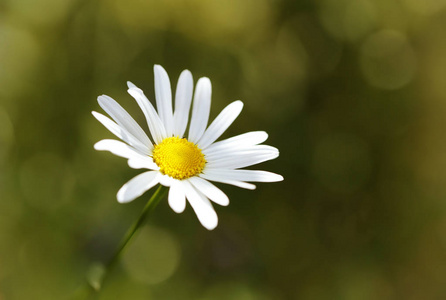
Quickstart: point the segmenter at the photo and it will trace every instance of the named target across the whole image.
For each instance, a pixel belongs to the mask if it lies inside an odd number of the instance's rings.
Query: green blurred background
[[[241,99],[246,104],[243,113],[223,137],[264,129],[271,135],[266,143],[280,148],[280,158],[255,167],[285,175],[282,183],[259,184],[255,192],[219,185],[231,199],[229,207],[216,207],[221,224],[211,233],[201,226],[189,205],[184,213],[177,216],[164,201],[130,247],[103,290],[102,299],[446,299],[446,0],[243,0],[239,1],[171,0],[0,0],[0,299],[66,299],[77,293],[91,264],[108,259],[152,192],[126,205],[116,203],[116,192],[125,182],[141,171],[129,169],[124,159],[92,149],[96,141],[113,136],[91,116],[91,110],[101,111],[95,97],[105,93],[120,102],[141,124],[146,124],[142,113],[126,91],[126,80],[136,83],[153,101],[153,64],[162,64],[168,72],[175,87],[180,72],[187,67],[196,79],[208,75],[213,83],[212,119],[231,101]]]

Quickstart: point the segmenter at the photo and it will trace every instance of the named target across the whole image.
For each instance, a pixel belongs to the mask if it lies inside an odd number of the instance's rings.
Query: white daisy
[[[255,185],[246,182],[272,182],[284,180],[281,175],[259,170],[240,170],[243,168],[279,157],[278,149],[265,145],[259,145],[269,137],[266,132],[260,131],[250,132],[215,142],[233,122],[241,112],[244,103],[238,100],[230,104],[207,126],[210,112],[211,94],[211,81],[205,77],[199,79],[196,86],[191,118],[187,138],[185,134],[193,93],[193,82],[192,75],[188,70],[184,70],[179,77],[175,97],[175,111],[173,111],[171,86],[168,74],[160,65],[154,65],[155,82],[156,110],[141,89],[128,81],[128,93],[134,97],[145,116],[152,139],[150,139],[144,131],[130,115],[113,99],[104,95],[98,97],[98,104],[110,115],[113,120],[97,112],[91,112],[102,124],[122,141],[107,139],[98,142],[93,146],[97,150],[105,150],[128,159],[128,164],[131,168],[150,170],[136,176],[128,182],[118,191],[117,198],[120,203],[130,202],[158,184],[169,187],[168,203],[175,212],[180,213],[184,211],[187,199],[204,227],[212,231],[218,224],[218,217],[210,201],[225,206],[229,204],[229,198],[210,181],[224,183],[248,189],[255,189]]]

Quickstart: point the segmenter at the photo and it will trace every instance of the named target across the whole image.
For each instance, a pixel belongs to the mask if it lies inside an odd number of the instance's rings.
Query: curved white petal
[[[201,149],[205,148],[212,144],[216,140],[220,137],[239,115],[242,110],[243,106],[243,102],[239,100],[233,102],[224,108],[207,129],[203,135],[197,143]]]
[[[231,180],[228,179],[217,175],[203,173],[198,176],[200,177],[207,180],[223,183],[236,186],[241,188],[253,190],[257,187],[253,184],[244,182],[243,181]]]
[[[227,206],[229,203],[229,198],[218,188],[214,185],[208,181],[199,177],[192,177],[187,180],[195,187],[195,188],[211,200],[216,203],[223,206]]]
[[[116,140],[109,139],[105,139],[98,142],[94,145],[94,149],[95,149],[99,151],[109,151],[115,155],[129,159],[135,158],[136,159],[140,159],[144,158],[144,153],[139,152],[139,151],[132,147],[120,141]]]
[[[149,171],[138,175],[125,184],[120,189],[117,194],[117,198],[118,202],[122,203],[126,203],[131,201],[140,196],[148,190],[153,187],[158,183],[158,177],[159,171]]]
[[[217,157],[210,156],[206,156],[207,163],[206,166],[207,169],[216,169],[220,168],[225,169],[234,169],[246,167],[277,158],[279,155],[279,151],[275,148],[270,146],[264,145],[259,145],[250,148],[247,150],[242,150],[231,152],[233,153],[222,154]]]
[[[173,135],[182,138],[184,135],[187,125],[190,108],[193,92],[193,78],[191,72],[185,69],[181,74],[178,81],[175,98],[175,110],[173,118],[174,122]]]
[[[181,181],[176,181],[176,182],[172,184],[169,190],[168,201],[169,205],[175,213],[182,213],[185,209],[186,205],[186,201],[184,189],[182,185]]]
[[[218,217],[210,201],[203,195],[199,192],[185,179],[182,183],[185,190],[186,197],[191,205],[198,218],[200,222],[205,228],[209,230],[213,230],[217,226],[218,222]]]
[[[108,113],[117,124],[140,141],[143,145],[152,145],[151,141],[146,134],[138,124],[115,100],[108,96],[103,95],[98,97],[98,102],[101,107]]]
[[[147,156],[148,157],[133,157],[128,160],[128,164],[131,168],[136,169],[142,169],[159,170],[159,167],[154,163],[152,158]]]
[[[124,129],[107,117],[94,111],[92,113],[95,118],[106,127],[109,131],[122,140],[131,145],[141,152],[145,154],[149,154],[153,147],[152,142],[148,145],[144,145],[141,141],[129,133]]]
[[[177,181],[177,180],[167,175],[163,174],[160,173],[160,178],[159,180],[161,185],[168,187],[169,187]]]
[[[173,120],[172,99],[172,95],[170,81],[167,73],[162,66],[158,65],[154,65],[155,85],[155,92],[157,108],[160,117],[165,127],[167,136],[171,136],[173,131]]]
[[[118,156],[123,157],[128,159],[128,164],[131,168],[138,169],[142,169],[159,170],[159,167],[153,162],[152,158],[142,153],[128,145],[120,141],[114,140],[109,140],[105,139],[107,140],[102,140],[96,143],[94,146],[95,149],[101,151],[109,151],[114,154]]]
[[[231,180],[241,181],[256,182],[277,182],[283,180],[283,176],[271,172],[256,170],[233,170],[215,169],[213,170],[208,170],[204,172],[206,175],[215,176],[226,179]]]
[[[151,134],[156,144],[160,143],[166,136],[166,131],[164,126],[160,118],[155,109],[149,100],[145,95],[143,91],[130,82],[127,82],[129,88],[128,92],[137,102],[144,114]]]
[[[203,152],[206,156],[208,154],[219,153],[225,151],[230,151],[235,148],[239,148],[250,147],[259,144],[263,142],[268,138],[268,134],[263,131],[254,131],[239,135],[220,141],[216,142],[212,144],[207,148],[203,148]]]
[[[196,144],[203,134],[206,128],[208,122],[210,110],[212,88],[209,78],[203,77],[198,80],[195,91],[193,107],[192,114],[189,131],[189,136],[188,140]]]

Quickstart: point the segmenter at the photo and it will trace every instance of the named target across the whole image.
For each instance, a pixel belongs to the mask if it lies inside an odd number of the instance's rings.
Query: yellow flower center
[[[179,180],[185,179],[199,174],[204,168],[206,162],[204,155],[198,147],[184,138],[172,137],[164,139],[160,144],[154,145],[153,156],[154,162],[160,167],[160,171],[164,174]]]

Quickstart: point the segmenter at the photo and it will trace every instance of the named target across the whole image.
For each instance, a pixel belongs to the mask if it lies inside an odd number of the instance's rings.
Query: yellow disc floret
[[[160,172],[176,179],[182,180],[199,174],[203,169],[206,163],[203,152],[196,145],[184,138],[172,137],[164,139],[160,144],[154,145],[153,154],[153,160],[160,168]]]

